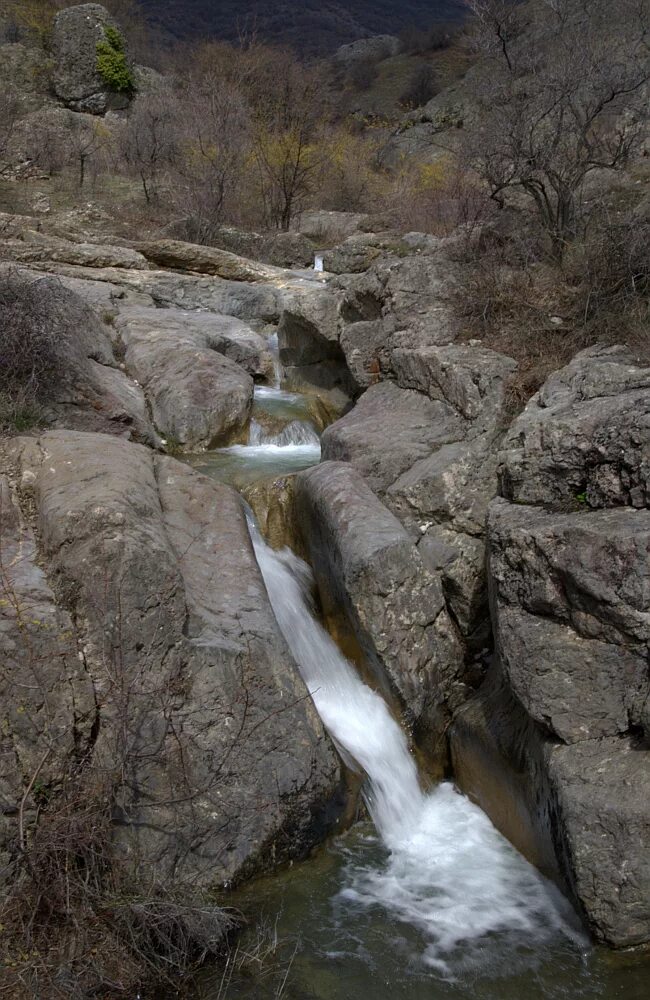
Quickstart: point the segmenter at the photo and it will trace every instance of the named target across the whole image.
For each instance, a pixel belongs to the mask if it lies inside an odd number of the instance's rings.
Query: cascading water
[[[339,892],[338,905],[349,908],[382,908],[393,918],[416,929],[424,940],[420,961],[447,977],[485,958],[485,938],[491,938],[492,951],[501,938],[504,961],[513,962],[517,948],[535,947],[565,938],[581,946],[584,940],[568,903],[494,828],[485,814],[446,782],[427,794],[421,790],[416,766],[403,733],[381,697],[366,686],[313,615],[309,598],[310,568],[289,551],[275,552],[266,545],[255,525],[251,523],[251,537],[276,618],[323,721],[347,761],[363,769],[368,778],[364,792],[371,816],[390,854],[385,866],[347,866],[345,887]]]

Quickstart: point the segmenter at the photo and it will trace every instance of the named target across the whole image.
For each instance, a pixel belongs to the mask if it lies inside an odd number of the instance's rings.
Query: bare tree
[[[501,205],[509,189],[519,189],[529,198],[550,241],[553,257],[561,261],[566,246],[577,234],[581,193],[588,175],[597,170],[617,170],[627,162],[642,138],[647,106],[646,86],[650,80],[650,14],[647,0],[620,0],[615,11],[607,0],[545,0],[537,12],[525,11],[499,0],[467,0],[477,19],[477,33],[489,55],[483,74],[477,77],[478,125],[468,143],[468,154],[474,167],[489,186],[492,197]],[[519,38],[518,33],[524,15],[529,19]]]
[[[271,68],[273,76],[267,77],[266,93],[259,93],[254,113],[253,149],[258,169],[266,223],[287,231],[295,215],[300,211],[305,199],[314,189],[320,168],[324,162],[324,151],[317,145],[324,116],[321,110],[324,102],[322,80],[318,71],[302,67],[279,52]]]
[[[169,88],[163,84],[154,88],[148,93],[138,97],[130,114],[122,136],[122,155],[128,167],[135,172],[140,179],[146,201],[150,203],[156,196],[161,172],[173,162],[177,149],[178,130],[176,122],[178,107]]]

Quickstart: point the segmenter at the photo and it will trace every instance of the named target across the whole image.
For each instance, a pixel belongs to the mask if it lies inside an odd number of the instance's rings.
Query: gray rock
[[[112,91],[97,71],[97,45],[106,39],[106,27],[119,31],[118,25],[105,8],[98,4],[91,3],[67,8],[59,12],[55,18],[52,37],[52,50],[54,62],[53,84],[57,95],[71,110],[103,115],[109,108],[125,108],[129,102],[129,95]]]
[[[618,510],[569,515],[551,514],[498,500],[491,506],[489,522],[489,565],[497,652],[512,691],[532,718],[567,743],[619,734],[644,725],[650,688],[648,649],[650,630],[650,511]]]
[[[311,239],[320,242],[337,243],[363,228],[369,221],[369,216],[361,213],[354,213],[319,210],[303,211],[293,224],[294,230]]]
[[[274,362],[265,339],[244,322],[234,317],[205,312],[181,310],[173,308],[161,309],[142,307],[127,307],[121,309],[113,324],[121,339],[127,347],[134,341],[140,341],[143,337],[154,340],[161,333],[169,334],[183,340],[191,339],[199,347],[211,350],[223,355],[240,366],[254,378],[272,377]]]
[[[417,461],[430,455],[433,450],[450,441],[456,441],[464,435],[464,422],[451,407],[439,401],[433,401],[419,392],[399,389],[393,382],[383,382],[368,388],[350,412],[326,429],[322,438],[323,459],[350,462],[367,480],[372,488],[381,494]]]
[[[142,386],[151,409],[153,422],[163,437],[187,449],[203,448],[228,441],[241,432],[248,422],[252,406],[254,382],[245,370],[225,356],[203,344],[207,338],[196,337],[196,329],[189,328],[185,334],[177,322],[165,323],[163,310],[153,310],[161,313],[162,323],[156,324],[147,312],[147,317],[122,318],[122,329],[126,336],[125,361],[128,369]]]
[[[650,755],[647,744],[632,736],[607,737],[566,746],[548,739],[517,702],[496,668],[478,693],[458,711],[449,733],[455,776],[461,787],[480,804],[500,830],[546,874],[561,882],[581,910],[594,937],[618,948],[630,947],[650,940],[650,828],[646,807],[650,794]]]
[[[137,243],[138,250],[150,261],[157,265],[177,270],[208,274],[217,276],[227,280],[248,282],[269,281],[279,281],[287,278],[287,273],[282,269],[259,263],[215,247],[199,245],[172,239],[159,240]]]
[[[129,773],[128,785],[117,781],[115,837],[135,875],[154,873],[158,881],[207,888],[305,853],[335,816],[339,766],[275,621],[249,538],[239,495],[173,460],[108,436],[56,431],[15,446],[24,491],[31,492],[39,525],[39,556],[57,585],[57,601],[69,608],[76,624],[84,675],[91,681],[98,719],[84,768],[94,776]],[[72,730],[76,715],[68,709],[67,732]],[[20,701],[20,688],[14,687],[11,698]]]
[[[284,296],[288,293],[282,288],[260,282],[256,284],[225,280],[213,277],[178,274],[168,271],[146,271],[121,268],[96,268],[50,263],[42,266],[43,270],[66,279],[87,280],[108,283],[112,289],[119,288],[124,290],[125,295],[145,297],[159,307],[175,307],[187,310],[204,310],[236,317],[251,322],[277,323],[281,314]]]
[[[650,504],[650,369],[639,367],[625,348],[595,348],[582,352],[565,368],[551,376],[514,423],[504,443],[501,455],[500,481],[502,496],[520,503],[576,506],[576,500],[595,508],[629,505],[639,508]]]
[[[157,444],[157,437],[147,415],[142,390],[119,367],[115,358],[108,328],[84,301],[54,278],[42,278],[32,272],[0,268],[0,283],[5,291],[9,308],[19,305],[36,325],[45,324],[50,333],[56,335],[57,351],[60,361],[56,375],[42,391],[42,402],[49,420],[53,425],[83,430],[105,432],[136,439],[152,445]]]
[[[354,387],[339,340],[341,324],[340,307],[342,296],[325,286],[314,283],[289,290],[285,293],[278,332],[280,359],[289,383],[295,386],[308,385],[318,388],[337,391],[343,400],[352,396]]]
[[[384,507],[358,473],[345,464],[327,462],[300,474],[296,480],[296,502],[325,609],[343,605],[359,642],[381,682],[396,692],[420,743],[439,764],[444,756],[444,731],[449,713],[465,699],[463,648],[445,606],[440,580],[427,569],[411,539],[397,519]]]
[[[129,248],[80,242],[75,242],[29,230],[22,230],[19,239],[4,239],[0,241],[0,259],[11,260],[21,263],[44,263],[51,262],[101,268],[109,267],[143,269],[147,266],[145,258],[139,253]]]

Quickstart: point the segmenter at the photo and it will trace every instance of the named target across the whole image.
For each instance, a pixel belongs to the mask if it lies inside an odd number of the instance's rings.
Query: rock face
[[[40,771],[43,782],[55,782],[70,765],[71,744],[84,743],[84,777],[130,774],[127,785],[118,777],[107,793],[115,798],[115,838],[136,877],[153,866],[159,878],[206,888],[306,851],[335,815],[340,768],[276,625],[248,536],[243,509],[238,495],[173,460],[108,436],[53,431],[37,439],[16,441],[13,458],[26,508],[35,510],[39,537],[38,562],[29,523],[3,485],[3,528],[24,544],[22,559],[11,564],[13,586],[34,599],[34,630],[40,636],[36,659],[16,638],[15,601],[2,601],[3,634],[9,637],[10,659],[3,664],[11,726],[2,739],[18,766],[2,772],[2,797],[13,816],[43,743],[39,712],[46,718],[53,749]],[[35,680],[24,689],[15,683],[16,673]],[[55,581],[55,597],[46,580]]]
[[[56,424],[83,430],[107,432],[153,444],[158,440],[147,414],[142,389],[119,368],[114,353],[108,328],[83,300],[53,277],[37,278],[29,272],[0,267],[0,312],[3,322],[10,322],[11,310],[19,310],[29,316],[36,336],[42,328],[56,342],[59,361],[57,374],[45,388],[44,405],[49,419]]]
[[[489,521],[490,571],[499,659],[511,689],[531,718],[567,745],[649,727],[650,676],[648,654],[650,634],[650,510],[619,509],[572,515],[553,514],[496,500],[491,508]]]
[[[488,517],[488,567],[496,652],[490,674],[480,690],[457,714],[451,730],[452,755],[459,780],[508,836],[566,884],[596,937],[618,948],[650,940],[650,819],[647,806],[650,786],[650,616],[650,515],[645,504],[650,443],[648,371],[639,368],[621,348],[582,351],[566,368],[552,375],[511,427],[498,460],[503,497],[492,502]]]
[[[55,18],[52,39],[52,49],[54,61],[53,86],[58,97],[72,110],[102,115],[110,108],[116,109],[126,107],[129,102],[129,96],[111,91],[97,69],[97,44],[106,40],[106,29],[119,30],[116,23],[106,9],[98,4],[83,4],[60,11]]]
[[[565,368],[551,376],[513,425],[505,443],[500,474],[503,495],[516,502],[535,504],[575,504],[576,496],[593,508],[627,505],[643,507],[650,503],[650,369],[639,367],[625,348],[596,348],[583,351]]]
[[[138,249],[147,259],[160,266],[219,276],[227,280],[250,282],[280,280],[286,276],[283,269],[261,264],[221,249],[192,244],[176,240],[157,240],[139,244]]]
[[[460,705],[468,694],[463,681],[464,658],[461,640],[447,611],[439,577],[428,571],[409,535],[395,517],[378,499],[360,475],[347,464],[327,462],[298,475],[296,482],[296,505],[326,613],[343,605],[359,642],[382,687],[396,693],[416,736],[425,735],[428,753],[440,763],[444,762],[444,731],[450,710]]]
[[[452,344],[443,347],[393,348],[389,360],[396,379],[369,387],[353,410],[327,429],[322,438],[323,458],[349,461],[364,477],[411,534],[427,567],[440,577],[450,613],[473,649],[479,649],[486,639],[487,608],[484,548],[485,514],[498,486],[496,448],[506,422],[505,395],[507,380],[516,367],[512,360],[487,350]]]
[[[273,358],[264,337],[256,332],[247,324],[233,316],[171,308],[131,307],[120,307],[119,315],[114,319],[114,326],[126,347],[149,337],[154,341],[164,333],[182,339],[191,339],[197,347],[217,352],[239,365],[254,378],[264,378],[273,376]]]
[[[208,447],[217,443],[224,443],[243,430],[249,420],[253,399],[254,381],[243,368],[213,348],[205,324],[188,322],[187,329],[178,315],[167,317],[165,310],[145,310],[136,310],[133,316],[130,309],[116,322],[126,344],[125,363],[143,388],[151,409],[154,424],[164,437],[187,449]],[[223,332],[229,324],[216,322],[217,338],[221,326],[222,336],[218,343],[226,344]],[[159,323],[156,313],[162,314]]]

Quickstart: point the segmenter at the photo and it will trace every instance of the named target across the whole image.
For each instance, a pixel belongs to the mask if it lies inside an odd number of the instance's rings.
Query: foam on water
[[[499,834],[485,814],[447,782],[424,794],[404,734],[381,697],[361,681],[357,673],[313,615],[310,596],[311,571],[288,549],[276,553],[265,544],[255,525],[251,523],[251,535],[274,613],[323,721],[346,760],[367,774],[365,798],[377,829],[390,853],[386,865],[366,868],[350,863],[337,903],[346,907],[383,908],[392,918],[416,928],[423,940],[420,960],[446,977],[485,959],[485,941],[501,940],[500,953],[507,963],[519,946],[531,949],[565,937],[582,945],[583,937],[572,911],[560,893]]]
[[[252,420],[249,433],[249,446],[262,446],[271,445],[281,448],[295,446],[307,446],[320,449],[320,440],[318,434],[312,424],[307,421],[295,420],[290,422],[278,434],[268,434],[256,420]]]

